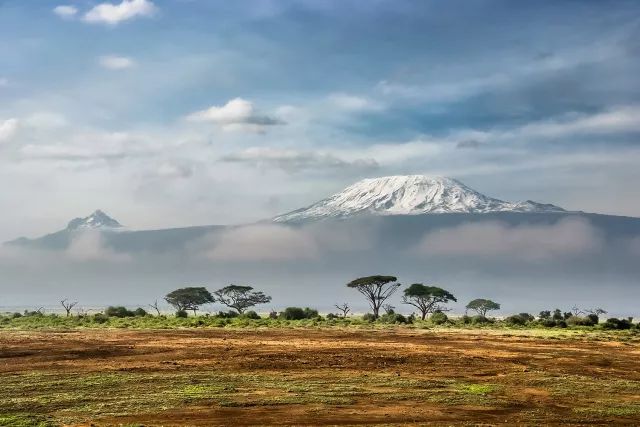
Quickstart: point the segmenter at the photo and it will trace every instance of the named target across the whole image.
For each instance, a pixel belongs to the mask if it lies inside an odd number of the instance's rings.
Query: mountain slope
[[[333,195],[310,206],[274,218],[274,222],[301,222],[326,218],[339,218],[362,214],[385,215],[410,215],[456,213],[524,212],[529,213],[537,213],[566,212],[562,208],[548,204],[543,204],[531,201],[512,203],[486,196],[451,178],[419,175],[392,176],[362,180]]]

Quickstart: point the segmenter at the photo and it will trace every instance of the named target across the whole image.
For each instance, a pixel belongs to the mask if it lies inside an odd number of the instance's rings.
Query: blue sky
[[[0,197],[0,239],[56,230],[71,218],[100,208],[134,228],[253,221],[308,204],[360,178],[393,174],[421,173],[451,176],[488,195],[511,200],[532,199],[587,211],[640,216],[640,146],[640,4],[636,1],[359,1],[270,1],[140,0],[84,1],[0,0],[0,179],[4,184]]]

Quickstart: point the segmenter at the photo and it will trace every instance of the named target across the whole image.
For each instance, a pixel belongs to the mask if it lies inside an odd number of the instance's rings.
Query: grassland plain
[[[0,330],[0,426],[216,425],[331,425],[467,424],[640,424],[640,338],[635,332],[578,330],[421,328],[401,326],[315,326],[305,323],[292,323],[281,327],[237,326],[164,329],[124,328],[59,328],[35,329],[7,328]]]

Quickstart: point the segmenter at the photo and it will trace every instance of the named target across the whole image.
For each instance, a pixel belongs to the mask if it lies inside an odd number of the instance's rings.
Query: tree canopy
[[[165,301],[174,307],[178,311],[192,310],[195,315],[200,306],[205,304],[214,302],[214,299],[210,292],[204,287],[185,287],[173,291],[165,296]]]
[[[271,297],[266,295],[262,292],[254,292],[252,286],[230,285],[214,292],[217,301],[228,307],[235,309],[238,313],[242,314],[245,310],[258,304],[263,304],[271,301]]]
[[[358,278],[346,284],[346,286],[357,290],[364,295],[372,308],[373,314],[376,319],[379,317],[379,310],[382,305],[401,285],[397,282],[397,278],[394,276],[389,276],[376,275]]]
[[[444,311],[444,304],[452,301],[456,302],[457,300],[451,293],[437,286],[427,286],[420,283],[414,283],[404,290],[404,294],[402,299],[403,303],[414,306],[420,311],[422,320],[426,318],[427,314],[437,311]]]
[[[481,317],[486,317],[487,311],[494,310],[500,310],[500,304],[488,299],[475,299],[467,304],[466,308],[477,312]]]

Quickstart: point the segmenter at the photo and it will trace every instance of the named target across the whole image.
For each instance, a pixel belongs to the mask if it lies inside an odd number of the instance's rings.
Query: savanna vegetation
[[[179,288],[167,294],[163,299],[175,309],[175,313],[162,313],[157,300],[148,305],[149,311],[142,307],[132,308],[121,306],[110,306],[99,312],[90,313],[80,309],[73,311],[79,302],[66,299],[60,301],[64,314],[46,313],[42,309],[20,313],[7,313],[0,316],[0,328],[133,328],[156,329],[200,327],[254,327],[323,326],[387,327],[391,325],[403,325],[410,328],[483,328],[534,329],[619,330],[640,331],[640,324],[634,323],[633,319],[603,318],[608,312],[600,308],[583,310],[575,307],[567,311],[558,309],[541,311],[537,316],[527,313],[520,313],[501,318],[490,317],[489,313],[501,309],[501,304],[490,299],[483,298],[473,299],[466,304],[466,313],[461,316],[448,316],[450,302],[457,302],[457,298],[449,291],[438,286],[413,283],[402,290],[401,301],[405,311],[386,303],[402,286],[395,276],[376,275],[356,278],[345,285],[359,292],[369,305],[371,312],[360,315],[353,315],[349,303],[335,304],[336,312],[323,314],[310,307],[287,307],[279,311],[274,310],[262,315],[256,311],[256,307],[272,302],[272,297],[247,285],[229,285],[212,292],[202,286]],[[198,314],[202,307],[216,302],[230,310],[214,313]]]
[[[403,288],[395,276],[367,276],[347,283],[369,304],[370,313],[354,314],[348,302],[336,303],[334,313],[320,313],[312,307],[285,307],[280,310],[259,311],[273,298],[250,286],[231,285],[212,291],[199,285],[170,291],[164,298],[174,311],[162,312],[157,300],[145,307],[109,306],[99,312],[84,311],[76,300],[62,299],[60,313],[45,313],[43,309],[0,315],[0,426],[229,425],[290,425],[329,424],[341,425],[472,424],[547,425],[561,419],[568,424],[633,424],[640,416],[640,373],[640,327],[630,319],[608,318],[604,309],[545,310],[536,315],[520,313],[504,317],[491,317],[502,304],[487,298],[469,300],[464,315],[452,316],[449,308],[458,297],[440,286],[415,283]],[[212,303],[226,308],[222,311],[202,313]],[[395,307],[389,301],[397,291],[403,306]]]

